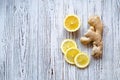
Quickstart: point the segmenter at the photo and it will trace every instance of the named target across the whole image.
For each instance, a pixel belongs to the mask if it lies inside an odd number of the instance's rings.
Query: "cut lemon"
[[[75,56],[80,53],[80,50],[76,48],[71,48],[67,50],[65,54],[65,56],[64,56],[66,61],[71,64],[75,64],[74,61]]]
[[[66,54],[64,53],[68,50],[67,49],[74,47],[72,48],[77,48],[76,42],[74,40],[70,39],[67,39],[63,40],[63,41],[61,45],[61,49],[64,54]]]
[[[70,15],[66,16],[66,18],[64,20],[64,27],[67,31],[71,32],[75,32],[76,31],[80,28],[81,22],[78,16],[76,15]]]
[[[85,53],[80,53],[82,54],[77,54],[74,60],[76,66],[80,68],[84,68],[88,66],[90,62],[90,60],[89,56]]]

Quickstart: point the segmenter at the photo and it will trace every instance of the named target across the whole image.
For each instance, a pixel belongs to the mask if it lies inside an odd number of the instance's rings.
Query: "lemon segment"
[[[75,65],[80,68],[84,68],[88,66],[90,62],[90,58],[89,57],[86,53],[81,53],[83,54],[77,54],[75,58],[74,59]]]
[[[75,64],[74,61],[75,56],[80,53],[80,50],[76,48],[69,48],[66,52],[64,58],[65,56],[65,59],[68,63],[73,64]]]
[[[76,15],[70,15],[66,16],[66,18],[64,20],[64,27],[67,31],[71,32],[75,32],[76,31],[80,28],[81,22],[78,16]]]
[[[62,41],[61,48],[62,51],[65,55],[65,53],[68,49],[74,47],[72,48],[77,48],[77,45],[75,41],[71,39],[66,39]]]

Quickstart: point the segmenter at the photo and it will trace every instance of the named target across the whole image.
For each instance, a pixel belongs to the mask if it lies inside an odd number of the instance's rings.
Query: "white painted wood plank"
[[[62,26],[63,21],[62,23],[63,19],[63,1],[59,2],[58,0],[55,0],[50,2],[51,5],[49,10],[51,13],[50,12],[51,16],[51,64],[52,62],[51,67],[52,71],[53,69],[53,74],[51,74],[52,80],[57,80],[55,79],[59,80],[63,80],[64,78],[64,74],[66,74],[62,71],[64,71],[64,66],[63,68],[64,64],[63,55],[59,53],[61,52],[59,47],[60,45],[63,34],[62,35],[63,31],[62,27],[63,25]],[[56,23],[60,22],[60,25]],[[58,6],[60,7],[57,7]],[[53,14],[55,15],[52,15]]]
[[[115,4],[111,4],[115,7],[112,8],[114,13],[112,15],[112,24],[113,28],[112,26],[113,34],[113,43],[114,43],[112,47],[113,47],[112,51],[113,49],[113,56],[112,54],[113,58],[114,59],[112,59],[114,64],[112,69],[113,75],[113,79],[119,80],[120,76],[120,54],[119,56],[120,52],[120,13],[119,15],[120,11],[120,1],[118,0],[114,1],[116,2],[113,1],[111,2]]]
[[[39,68],[38,70],[39,64],[39,56],[38,56],[40,51],[42,50],[39,50],[38,43],[40,42],[39,40],[39,36],[38,31],[40,26],[38,24],[38,19],[39,21],[38,17],[39,19],[38,14],[39,16],[38,12],[38,8],[39,8],[38,4],[39,4],[38,0],[29,0],[31,1],[27,0],[30,2],[27,3],[29,7],[28,8],[27,19],[28,23],[27,21],[28,25],[28,31],[27,29],[28,34],[28,38],[27,42],[28,40],[28,44],[27,48],[28,48],[27,52],[29,56],[27,56],[27,65],[28,63],[27,67],[28,67],[26,74],[27,74],[27,80],[38,80],[38,76]]]
[[[4,36],[3,38],[4,33],[4,29],[5,23],[4,24],[5,20],[5,1],[3,0],[1,0],[0,5],[0,12],[1,10],[0,15],[0,24],[1,22],[0,29],[0,80],[4,80],[5,78],[5,50],[4,52],[5,45]]]
[[[5,20],[4,24],[5,22],[4,29],[4,36],[3,34],[5,46],[4,48],[5,56],[5,80],[10,80],[8,79],[13,80],[13,60],[14,48],[13,43],[14,45],[14,35],[13,37],[14,33],[13,18],[13,10],[12,9],[13,1],[9,1],[5,0],[5,14],[6,12],[5,16]]]
[[[51,73],[52,69],[50,68],[51,66],[51,53],[50,55],[51,51],[51,30],[52,26],[50,26],[51,24],[51,20],[50,22],[51,17],[50,12],[49,10],[51,6],[48,0],[45,1],[39,0],[39,7],[38,11],[39,9],[38,16],[39,14],[38,19],[39,17],[38,21],[39,25],[38,23],[39,27],[38,32],[39,36],[38,41],[40,41],[38,45],[38,46],[40,50],[39,49],[40,53],[39,51],[39,57],[38,59],[39,63],[38,68],[39,66],[38,71],[39,69],[38,76],[38,80],[43,80],[41,79],[50,80]]]
[[[110,80],[114,79],[112,75],[113,75],[112,69],[113,69],[112,63],[113,65],[113,52],[112,45],[114,44],[113,41],[114,37],[113,39],[113,29],[112,16],[113,12],[112,14],[113,10],[114,5],[113,7],[112,5],[112,2],[110,1],[103,1],[103,7],[102,5],[103,9],[102,7],[103,10],[102,17],[103,15],[102,19],[103,17],[104,26],[103,41],[104,41],[103,54],[102,62],[103,64],[103,72],[100,73],[102,73],[101,76],[102,76],[101,79],[112,79]],[[107,35],[105,30],[105,28],[108,32]],[[111,55],[108,55],[109,54]]]
[[[13,59],[12,63],[9,63],[13,65],[12,66],[13,70],[10,72],[13,72],[13,80],[23,80],[27,79],[27,75],[30,73],[27,74],[28,67],[28,63],[27,61],[29,56],[28,52],[29,48],[28,50],[29,41],[28,38],[29,40],[28,34],[29,36],[28,32],[29,34],[29,27],[30,23],[28,17],[29,19],[28,8],[28,2],[27,0],[25,1],[14,1],[12,6],[13,16],[12,15],[13,19],[14,35],[11,35],[14,37],[14,41],[13,48],[14,46],[13,50],[14,49],[13,53],[12,57],[13,55]]]

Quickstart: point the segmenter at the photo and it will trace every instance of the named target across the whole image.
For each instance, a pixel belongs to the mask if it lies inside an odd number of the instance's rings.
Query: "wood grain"
[[[119,80],[120,76],[120,13],[120,0],[64,0],[1,0],[0,3],[0,44],[0,80],[114,80]],[[88,17],[93,15],[97,15],[100,16],[104,24],[103,42],[104,42],[103,54],[103,58],[99,60],[95,60],[90,56],[91,54],[91,48],[89,45],[85,46],[80,43],[79,38],[86,32],[89,27],[88,22],[87,24]],[[82,51],[86,52],[91,58],[91,62],[88,68],[84,69],[80,69],[65,62],[64,57],[60,49],[61,41],[67,38],[74,39],[77,43],[79,49]],[[63,21],[66,15],[68,15],[69,14],[75,14],[79,16],[82,22],[81,28],[77,32],[71,33],[67,32],[63,27]]]

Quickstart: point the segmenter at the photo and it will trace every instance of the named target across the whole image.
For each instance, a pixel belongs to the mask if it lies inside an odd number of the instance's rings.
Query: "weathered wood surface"
[[[120,78],[120,0],[0,0],[0,80],[119,80]],[[91,62],[89,67],[83,70],[77,68],[77,67],[70,65],[66,63],[60,49],[60,45],[62,40],[67,38],[71,38],[75,40],[78,44],[78,48],[85,52],[87,52],[90,56],[91,50],[90,46],[86,47],[84,46],[80,43],[79,39],[87,30],[89,26],[88,27],[87,21],[89,16],[91,16],[92,15],[99,15],[104,23],[104,27],[103,42],[104,40],[103,58],[100,60],[94,60],[91,56]],[[74,33],[70,33],[63,29],[63,21],[64,17],[68,14],[76,14],[80,17],[82,21],[82,25],[79,31],[78,31]]]

